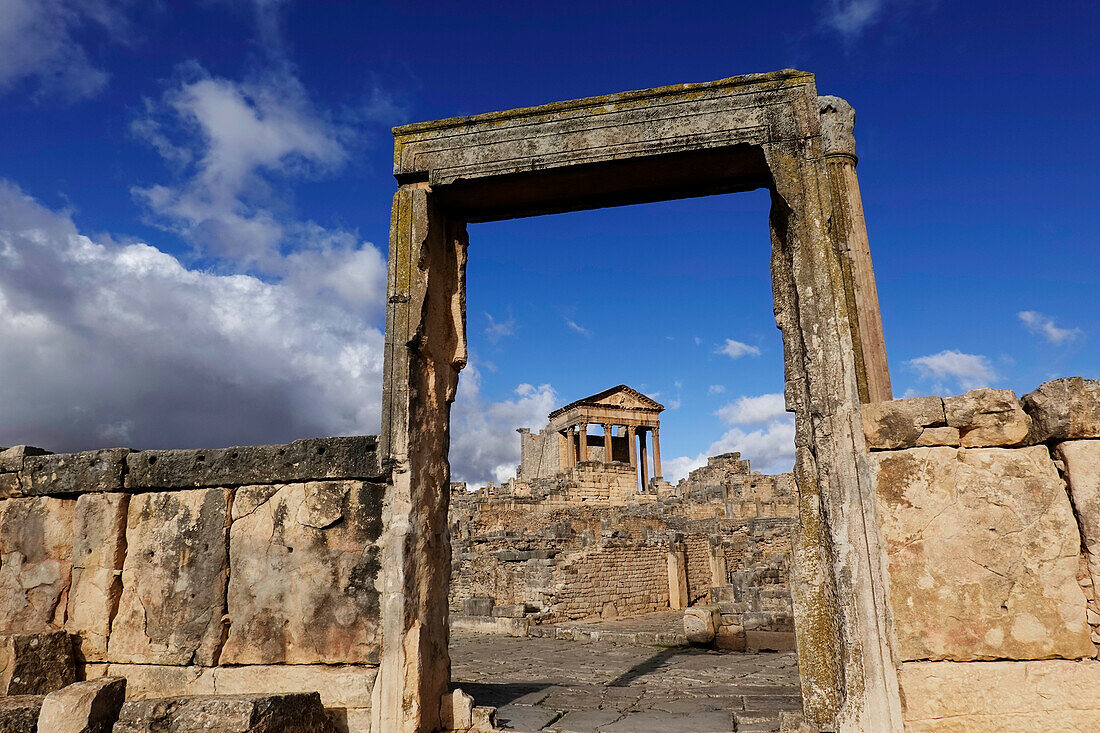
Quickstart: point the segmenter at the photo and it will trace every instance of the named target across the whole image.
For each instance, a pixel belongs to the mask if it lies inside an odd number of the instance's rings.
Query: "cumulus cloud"
[[[732,359],[736,359],[746,355],[753,356],[758,356],[762,353],[759,348],[731,339],[726,339],[724,344],[716,348],[715,353],[727,355]]]
[[[465,481],[474,486],[480,486],[491,480],[501,483],[514,476],[520,459],[519,438],[515,431],[522,426],[538,431],[546,425],[548,415],[557,405],[557,396],[551,385],[520,384],[514,389],[515,398],[496,402],[486,402],[481,395],[481,379],[477,366],[472,364],[461,373],[459,387],[452,410],[451,441],[451,473],[453,481]]]
[[[672,483],[685,478],[690,471],[705,464],[708,457],[729,452],[740,452],[743,458],[751,460],[753,469],[772,474],[792,470],[794,458],[794,416],[784,410],[783,394],[773,393],[754,396],[743,396],[719,409],[717,414],[729,428],[704,451],[696,456],[681,456],[663,462],[664,477]]]
[[[0,92],[9,91],[24,80],[28,83],[34,97],[74,101],[96,95],[107,83],[109,74],[92,63],[76,36],[91,28],[98,28],[114,36],[125,35],[128,25],[124,12],[128,3],[109,0],[1,0],[0,5]]]
[[[1068,341],[1073,341],[1083,334],[1080,328],[1063,328],[1056,325],[1052,318],[1035,311],[1020,311],[1017,315],[1023,326],[1031,332],[1042,337],[1050,343],[1056,345],[1060,345]]]
[[[955,350],[946,350],[935,354],[915,358],[907,362],[909,366],[915,368],[923,379],[937,382],[932,391],[945,392],[943,380],[953,380],[962,390],[967,390],[987,386],[993,383],[998,377],[986,356],[965,353]]]
[[[0,181],[0,344],[0,398],[6,416],[0,428],[0,444],[33,443],[54,450],[74,450],[120,443],[143,447],[185,447],[285,441],[306,436],[376,432],[378,427],[383,334],[364,317],[364,308],[337,296],[311,297],[323,286],[190,269],[171,255],[145,243],[124,243],[82,235],[66,213],[47,209],[7,181]],[[378,276],[362,283],[368,292],[360,297],[381,302],[385,282]],[[381,261],[375,248],[363,244],[361,256]]]

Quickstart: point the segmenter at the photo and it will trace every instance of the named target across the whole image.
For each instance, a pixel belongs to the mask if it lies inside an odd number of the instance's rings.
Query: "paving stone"
[[[559,720],[548,726],[547,730],[557,733],[597,733],[603,730],[605,726],[610,724],[621,718],[622,714],[617,711],[593,710],[575,710],[567,713]]]
[[[698,710],[694,712],[676,714],[658,711],[647,711],[630,714],[617,722],[599,727],[600,733],[728,733],[735,730],[732,715],[728,712]]]
[[[558,719],[562,714],[558,711],[539,706],[506,705],[497,708],[497,722],[503,728],[523,733],[534,733],[541,730]]]

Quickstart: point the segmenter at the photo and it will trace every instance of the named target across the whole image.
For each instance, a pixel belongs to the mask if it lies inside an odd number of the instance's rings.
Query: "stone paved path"
[[[451,641],[453,683],[474,697],[476,704],[496,706],[502,727],[524,733],[713,733],[778,731],[780,711],[800,709],[796,658],[794,653],[741,654],[680,647],[673,648],[596,642],[580,643],[550,638],[518,638],[453,631]]]

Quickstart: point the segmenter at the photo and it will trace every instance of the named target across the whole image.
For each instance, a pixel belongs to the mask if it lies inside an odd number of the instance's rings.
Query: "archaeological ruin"
[[[689,657],[695,678],[747,651],[796,648],[800,697],[773,720],[786,733],[921,733],[929,731],[1100,731],[1100,380],[1074,377],[1049,381],[1020,398],[1008,390],[978,389],[959,396],[894,399],[856,170],[853,109],[841,99],[818,95],[813,74],[784,70],[396,127],[381,432],[377,437],[316,438],[283,445],[172,451],[113,448],[66,455],[19,445],[0,454],[0,731],[287,731],[413,733],[498,730],[491,706],[452,687],[451,636],[471,629],[534,642],[566,622],[676,611],[686,635],[711,645]],[[769,191],[774,312],[783,340],[786,407],[796,419],[793,473],[765,477],[738,454],[717,455],[675,487],[661,476],[658,403],[623,384],[569,404],[520,434],[522,459],[514,481],[473,491],[450,482],[450,409],[467,356],[465,273],[469,223],[755,189]],[[694,730],[752,730],[747,693],[711,697]],[[629,711],[594,709],[606,716],[588,730],[633,730]],[[622,698],[638,674],[623,672],[614,687]]]

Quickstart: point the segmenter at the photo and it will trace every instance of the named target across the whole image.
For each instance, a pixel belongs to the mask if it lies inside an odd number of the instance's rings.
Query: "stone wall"
[[[136,699],[194,694],[316,691],[352,730],[366,730],[366,710],[379,656],[377,575],[383,482],[374,437],[308,439],[284,445],[177,451],[115,449],[57,455],[21,446],[2,451],[0,461],[0,635],[63,630],[73,635],[86,677],[121,676],[128,678],[127,695]]]
[[[882,540],[888,556],[891,599],[907,731],[1100,730],[1100,665],[1097,661],[1100,624],[1098,557],[1100,550],[1100,381],[1071,378],[1046,383],[1020,400],[1010,391],[982,389],[954,397],[898,400],[864,406],[865,431],[874,472]]]

